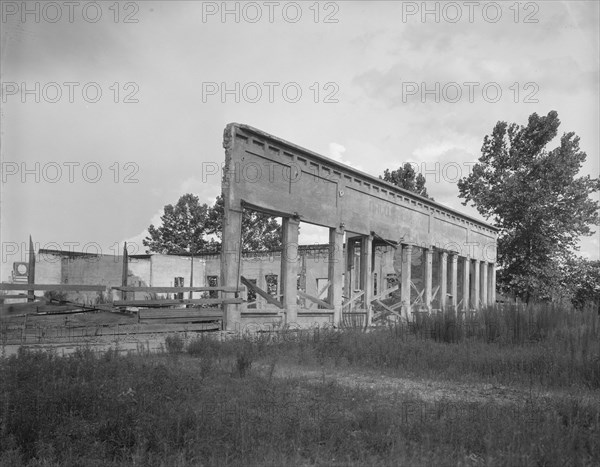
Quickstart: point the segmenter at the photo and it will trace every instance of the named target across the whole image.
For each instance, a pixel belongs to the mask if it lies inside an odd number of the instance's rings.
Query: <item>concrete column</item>
[[[354,288],[353,274],[355,273],[354,268],[354,247],[355,243],[351,238],[347,236],[346,239],[346,258],[345,273],[344,288],[344,292],[348,300],[352,297]],[[330,237],[330,245],[331,243],[331,235]]]
[[[495,305],[496,303],[496,267],[495,263],[491,263],[490,266],[490,275],[489,282],[490,286],[489,299],[491,305]]]
[[[446,308],[447,290],[447,256],[448,256],[447,252],[440,252],[440,262],[438,274],[439,276],[439,289],[438,294],[440,301],[440,307],[442,310]]]
[[[462,286],[463,304],[462,309],[465,313],[469,311],[469,286],[470,264],[470,259],[464,256],[463,261],[463,281]]]
[[[192,287],[194,286],[194,259],[193,252],[190,258],[191,262],[190,267],[190,273],[189,286]],[[193,299],[193,293],[191,290],[189,293],[189,299]]]
[[[231,208],[225,203],[222,238],[221,265],[221,286],[235,287],[239,285],[239,278],[241,270],[241,238],[242,210],[241,206],[236,209]],[[224,318],[223,328],[227,330],[234,330],[240,325],[241,317],[241,306],[237,304],[223,304]],[[231,297],[231,294],[220,293],[225,298]]]
[[[481,298],[481,302],[482,306],[488,306],[488,290],[489,286],[488,281],[488,263],[482,260],[481,265],[480,288]]]
[[[372,246],[373,236],[370,235],[361,237],[361,249],[360,276],[361,288],[364,292],[363,298],[364,302],[364,307],[367,314],[366,317],[366,321],[365,325],[370,326],[372,317],[371,314],[371,302],[373,294],[372,253]]]
[[[402,316],[408,321],[410,317],[411,311],[411,276],[412,254],[413,245],[402,245],[401,283],[401,288]]]
[[[328,290],[328,301],[334,308],[334,325],[338,326],[341,321],[343,282],[344,263],[343,258],[343,249],[344,233],[342,229],[329,228],[329,244],[330,248],[328,270],[328,279],[330,282],[330,286]]]
[[[424,273],[424,302],[426,307],[429,312],[432,308],[432,288],[433,270],[432,266],[433,260],[433,250],[430,248],[424,250],[424,257],[423,261],[424,267],[423,269]]]
[[[480,310],[480,271],[479,260],[472,260],[471,263],[471,308],[476,310]]]
[[[285,324],[296,323],[298,310],[297,301],[297,287],[298,265],[299,260],[298,249],[299,221],[293,218],[282,218],[282,226],[283,246],[281,261],[281,269],[282,303],[284,307]]]
[[[455,310],[458,302],[458,255],[454,253],[450,255],[451,275],[451,282],[450,287],[451,301],[451,305]]]

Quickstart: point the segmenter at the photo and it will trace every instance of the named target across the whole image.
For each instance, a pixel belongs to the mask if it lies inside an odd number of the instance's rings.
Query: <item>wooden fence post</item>
[[[122,286],[125,287],[127,286],[128,264],[128,259],[127,244],[126,242],[124,243],[123,256],[122,281]],[[122,300],[127,300],[127,292],[123,291],[122,290],[121,295]]]
[[[28,284],[32,285],[35,284],[35,255],[34,248],[31,235],[29,237],[29,253],[28,276]],[[31,302],[35,301],[35,291],[32,287],[28,292],[27,298],[27,302]]]
[[[189,286],[192,287],[194,286],[193,282],[194,276],[194,256],[192,252],[191,257],[191,263],[190,278],[190,282]],[[193,293],[191,290],[189,293],[189,299],[193,299]]]

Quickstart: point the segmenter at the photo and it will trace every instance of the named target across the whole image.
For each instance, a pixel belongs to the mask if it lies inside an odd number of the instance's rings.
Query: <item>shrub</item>
[[[187,353],[195,357],[209,357],[207,356],[215,357],[219,356],[223,351],[223,347],[220,342],[209,336],[203,334],[199,338],[193,339],[187,344],[186,349]]]
[[[168,336],[165,340],[165,344],[167,352],[171,354],[177,354],[183,352],[184,346],[184,341],[179,334],[175,334]]]
[[[67,299],[67,293],[62,291],[53,290],[49,290],[49,291],[44,292],[44,298],[45,298],[50,301],[65,302]]]

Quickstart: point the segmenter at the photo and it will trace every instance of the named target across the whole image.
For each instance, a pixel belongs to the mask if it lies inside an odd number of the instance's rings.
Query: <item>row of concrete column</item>
[[[441,309],[451,307],[462,311],[479,310],[482,306],[493,305],[496,300],[496,277],[495,264],[466,257],[450,252],[424,248],[423,281],[424,286],[422,303],[430,311],[433,307],[433,254],[439,255],[439,263],[437,283],[439,287],[435,296]],[[338,320],[343,299],[342,295],[344,288],[342,276],[345,271],[347,299],[351,298],[352,290],[349,271],[353,260],[354,244],[360,243],[361,257],[359,275],[360,288],[364,293],[363,303],[368,313],[373,290],[373,260],[372,256],[373,236],[361,236],[348,241],[346,252],[346,269],[344,272],[343,244],[344,234],[343,230],[331,228],[329,238],[330,248],[328,301],[334,308]],[[298,268],[298,230],[299,222],[291,218],[284,218],[282,227],[284,249],[281,266],[283,304],[289,321],[294,319],[297,315],[296,293]],[[412,264],[413,245],[404,244],[399,246],[402,250],[402,267],[400,285],[403,317],[410,317],[411,310]],[[460,260],[462,264],[461,303],[458,302],[459,293],[458,266]]]
[[[494,304],[496,300],[496,275],[495,264],[461,256],[456,253],[431,249],[424,249],[423,284],[424,282],[423,305],[431,311],[433,299],[433,254],[439,254],[438,283],[439,288],[437,294],[441,310],[450,307],[458,308],[463,311],[478,310],[482,307]],[[412,262],[413,245],[401,245],[402,251],[401,298],[403,305],[403,314],[409,314],[411,302]],[[459,261],[463,264],[462,271],[463,275],[462,280],[461,303],[458,302],[458,268]],[[448,276],[448,268],[450,268],[450,273]]]
[[[452,252],[441,251],[432,248],[424,250],[423,285],[423,304],[428,310],[432,310],[433,294],[433,254],[439,255],[438,283],[439,287],[437,294],[441,308],[456,307],[464,311],[495,303],[495,269],[494,264],[464,257]],[[283,248],[281,266],[281,283],[282,303],[287,324],[296,322],[298,316],[297,293],[297,279],[299,270],[298,249],[299,219],[285,216],[282,220]],[[341,318],[344,285],[343,280],[344,271],[348,281],[349,275],[344,269],[344,263],[349,265],[354,253],[349,240],[346,261],[343,256],[344,230],[340,228],[329,228],[330,253],[328,274],[329,284],[327,302],[333,306],[334,322],[338,323]],[[234,240],[240,238],[241,230],[241,211],[228,210],[224,227],[224,249],[222,259],[222,283],[228,285],[239,283],[239,261],[241,261],[241,245]],[[373,296],[373,235],[366,235],[352,238],[352,246],[357,240],[361,247],[361,256],[359,276],[361,288],[364,293],[363,303],[367,312],[367,322],[370,322],[370,303]],[[410,318],[411,308],[411,272],[413,245],[404,244],[398,246],[402,251],[402,268],[400,280],[402,308],[403,317]],[[239,306],[226,305],[226,321],[239,321]],[[463,261],[462,302],[458,307],[458,262]],[[347,281],[346,288],[350,299],[352,289]]]

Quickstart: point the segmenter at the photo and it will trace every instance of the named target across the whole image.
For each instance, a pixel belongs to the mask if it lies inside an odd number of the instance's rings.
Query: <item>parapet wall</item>
[[[362,235],[374,234],[387,240],[429,248],[434,247],[476,260],[495,263],[497,230],[492,226],[372,176],[245,125],[229,124],[225,131],[226,160],[225,189],[230,194],[231,207],[244,205],[285,217],[297,217],[302,221],[333,228],[339,228]]]

